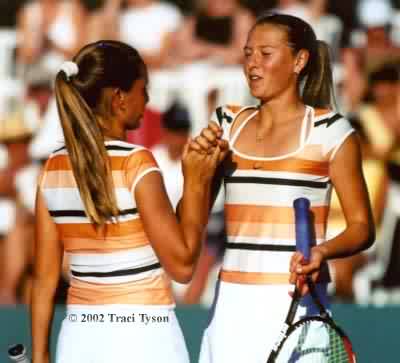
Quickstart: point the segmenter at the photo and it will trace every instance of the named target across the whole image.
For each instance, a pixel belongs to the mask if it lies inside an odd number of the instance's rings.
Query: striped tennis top
[[[87,216],[72,170],[67,150],[63,147],[54,152],[48,159],[39,182],[39,188],[45,199],[50,215],[56,224],[64,250],[69,257],[71,280],[66,304],[94,305],[115,304],[156,305],[173,306],[174,302],[172,296],[169,279],[164,272],[144,230],[141,218],[138,212],[134,196],[135,187],[144,176],[153,171],[160,172],[157,164],[150,151],[143,147],[120,141],[106,141],[105,144],[110,161],[119,215],[116,223],[107,222],[103,230],[96,229]]]
[[[245,154],[234,147],[240,133],[259,111],[255,106],[244,107],[224,106],[216,109],[211,120],[219,123],[223,130],[223,138],[229,142],[231,152],[223,164],[225,196],[225,213],[227,236],[226,248],[220,275],[222,281],[237,283],[264,284],[288,283],[290,258],[295,250],[295,224],[293,202],[296,198],[305,197],[310,200],[314,221],[316,243],[324,242],[332,187],[329,176],[329,164],[346,138],[354,131],[349,122],[339,114],[326,110],[317,110],[307,105],[301,130],[298,150],[285,155],[274,157],[257,157]],[[329,282],[329,273],[326,265],[322,268],[321,282]],[[245,109],[250,114],[232,130],[239,116]]]

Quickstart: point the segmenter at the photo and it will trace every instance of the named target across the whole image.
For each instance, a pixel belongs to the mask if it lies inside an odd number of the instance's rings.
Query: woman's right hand
[[[199,152],[190,148],[190,140],[186,145],[182,157],[182,169],[185,181],[190,183],[197,184],[202,184],[211,182],[214,175],[219,162],[219,158],[221,151],[219,147],[214,148],[208,152]]]
[[[229,152],[229,143],[225,140],[221,139],[222,135],[222,130],[218,124],[214,122],[210,122],[207,128],[203,129],[199,136],[198,136],[190,142],[189,147],[190,150],[194,150],[202,154],[209,154],[213,153],[216,148],[219,147],[220,151],[218,158],[218,164],[222,162],[225,158]]]

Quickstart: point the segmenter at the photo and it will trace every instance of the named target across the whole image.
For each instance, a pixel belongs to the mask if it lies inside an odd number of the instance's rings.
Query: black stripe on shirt
[[[50,210],[49,212],[51,217],[87,217],[86,212],[83,210]],[[136,214],[138,213],[137,208],[133,208],[119,211],[118,217],[119,216],[127,215],[130,214]]]
[[[112,271],[108,272],[80,272],[72,270],[71,271],[71,272],[73,276],[82,277],[113,277],[126,276],[133,275],[149,271],[161,268],[161,264],[158,262],[151,265],[141,267],[137,268],[128,269]]]
[[[136,148],[132,146],[128,146],[112,145],[106,145],[106,149],[109,150],[117,150],[126,151],[130,151],[135,149]]]
[[[129,146],[111,145],[105,145],[106,150],[113,150],[130,151],[135,149],[135,147],[133,146]],[[62,150],[66,149],[66,145],[55,150],[53,153],[56,153]]]
[[[340,114],[335,114],[335,115],[329,118],[324,119],[319,121],[316,121],[314,125],[317,127],[321,125],[325,124],[328,126],[326,126],[327,128],[337,121],[338,120],[344,117]]]
[[[329,182],[322,182],[303,180],[294,179],[272,178],[258,177],[236,176],[229,177],[225,177],[225,183],[233,183],[254,184],[258,184],[281,185],[307,187],[320,189],[324,189],[328,186]]]
[[[66,149],[66,147],[64,146],[62,147],[61,147],[53,151],[53,153],[56,153],[62,150]]]
[[[227,242],[225,245],[226,249],[238,249],[243,250],[264,251],[268,251],[289,252],[294,252],[297,248],[293,245],[284,245],[266,244],[244,243],[236,243]]]

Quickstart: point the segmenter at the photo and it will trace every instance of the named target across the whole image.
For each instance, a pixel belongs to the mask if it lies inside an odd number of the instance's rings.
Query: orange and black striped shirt
[[[69,256],[71,279],[67,300],[67,304],[93,305],[116,304],[159,305],[174,306],[169,280],[163,269],[144,230],[141,218],[138,212],[134,196],[135,187],[144,176],[151,172],[160,172],[157,164],[150,151],[143,147],[120,141],[106,141],[105,144],[111,164],[112,174],[119,215],[116,223],[108,222],[103,230],[96,229],[87,216],[71,167],[69,156],[65,146],[52,154],[46,164],[39,183],[40,190],[44,197],[50,214],[56,224],[65,253]]]
[[[293,201],[303,196],[310,199],[314,220],[316,243],[320,243],[325,240],[325,236],[332,186],[329,175],[329,164],[348,135],[354,131],[347,120],[339,114],[326,110],[317,111],[307,105],[297,150],[289,154],[275,157],[256,157],[244,154],[234,146],[240,133],[259,111],[257,107],[241,107],[225,106],[217,109],[211,120],[219,123],[223,130],[223,136],[230,144],[231,155],[224,164],[225,210],[227,241],[220,278],[224,281],[238,283],[262,284],[277,283],[288,283],[290,258],[295,249],[295,224]],[[236,129],[231,130],[239,114],[248,109],[249,115]],[[329,281],[329,275],[326,265],[320,281]]]

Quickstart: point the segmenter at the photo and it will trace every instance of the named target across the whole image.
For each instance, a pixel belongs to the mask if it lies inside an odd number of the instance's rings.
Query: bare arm
[[[63,250],[59,238],[56,226],[50,216],[44,201],[42,194],[38,190],[36,202],[35,246],[32,291],[31,320],[32,347],[33,363],[49,363],[49,341],[50,331],[54,310],[54,298],[61,272]]]
[[[310,260],[309,264],[301,266],[302,255],[298,253],[294,254],[291,261],[291,282],[295,283],[298,277],[297,274],[312,274],[314,281],[318,276],[318,272],[322,262],[331,259],[346,257],[353,255],[366,249],[372,245],[375,238],[375,230],[373,218],[367,190],[361,166],[361,153],[358,141],[357,136],[354,134],[349,136],[342,146],[341,146],[330,165],[330,177],[340,201],[347,225],[345,230],[339,235],[312,248]]]
[[[150,240],[155,251],[165,269],[176,281],[184,283],[190,281],[193,273],[194,265],[200,253],[201,243],[208,217],[208,205],[212,176],[218,156],[218,150],[212,155],[204,156],[192,151],[188,157],[187,146],[183,156],[184,188],[181,204],[181,220],[178,222],[165,190],[161,175],[157,173],[149,173],[141,179],[135,189],[135,197],[138,209],[142,219],[145,231]]]
[[[339,235],[333,239],[325,242],[320,245],[326,259],[330,259],[351,256],[371,246],[375,238],[375,228],[367,189],[362,170],[362,161],[360,148],[357,137],[353,133],[344,143],[337,153],[330,167],[330,177],[337,193],[343,210],[347,225],[346,229]]]

